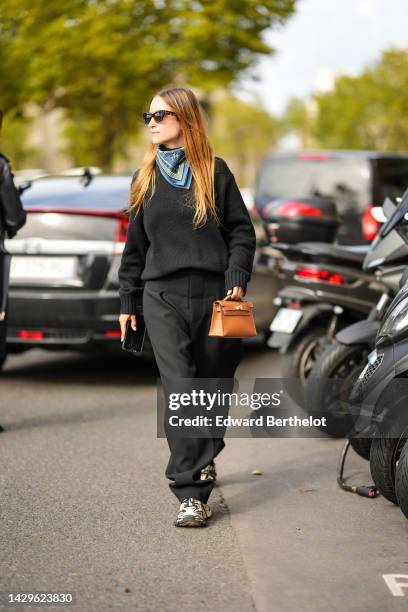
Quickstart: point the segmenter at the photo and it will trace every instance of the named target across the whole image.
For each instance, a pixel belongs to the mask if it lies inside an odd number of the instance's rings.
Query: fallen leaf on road
[[[307,488],[305,489],[301,489],[300,492],[313,492],[318,490],[315,488]]]
[[[264,473],[261,470],[255,469],[253,470],[252,470],[251,474],[254,475],[261,475]]]

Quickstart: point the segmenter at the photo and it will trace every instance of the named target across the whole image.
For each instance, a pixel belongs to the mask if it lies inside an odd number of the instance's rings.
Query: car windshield
[[[263,163],[258,177],[256,198],[258,205],[265,205],[273,199],[311,197],[331,197],[340,200],[351,200],[362,206],[366,206],[370,201],[370,174],[369,161],[362,159],[330,158],[326,159],[270,158]]]

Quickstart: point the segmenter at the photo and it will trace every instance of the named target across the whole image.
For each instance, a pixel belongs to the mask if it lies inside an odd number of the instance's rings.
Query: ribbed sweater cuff
[[[136,314],[137,306],[140,302],[140,297],[132,295],[124,294],[120,294],[120,314]]]
[[[247,289],[247,282],[249,281],[249,277],[248,273],[238,269],[230,269],[225,272],[225,289],[227,290],[236,286],[240,286],[244,291],[244,296]]]

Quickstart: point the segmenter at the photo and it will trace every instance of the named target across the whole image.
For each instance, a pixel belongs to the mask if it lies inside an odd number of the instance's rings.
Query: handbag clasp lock
[[[240,305],[239,305],[235,307],[236,309],[241,310],[244,308]]]

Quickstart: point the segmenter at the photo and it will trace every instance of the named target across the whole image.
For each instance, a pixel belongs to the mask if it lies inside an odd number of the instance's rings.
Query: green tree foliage
[[[253,172],[267,152],[271,150],[277,141],[281,133],[279,122],[267,112],[257,97],[251,102],[245,102],[231,95],[226,95],[213,104],[213,121],[211,127],[211,140],[218,154],[232,160],[237,171],[238,179],[242,185],[250,185],[253,181]]]
[[[294,11],[296,0],[266,0],[260,4],[251,0],[61,0],[54,3],[47,0],[0,0],[0,28],[2,37],[0,55],[11,68],[12,75],[6,75],[2,65],[0,80],[0,105],[24,108],[24,102],[35,102],[46,111],[56,108],[63,108],[69,121],[68,131],[74,162],[79,164],[84,159],[108,169],[111,165],[115,154],[120,154],[129,138],[140,129],[140,114],[155,91],[168,84],[183,83],[209,91],[216,85],[227,86],[239,75],[251,69],[259,55],[272,53],[273,49],[262,39],[263,32],[276,23],[283,23]],[[14,81],[4,99],[2,93],[10,80]]]
[[[27,165],[25,164],[38,166],[39,160],[34,147],[28,144],[28,140],[30,125],[30,120],[18,113],[15,115],[11,109],[5,115],[3,126],[1,133],[1,150],[12,160],[13,168],[17,168]]]
[[[306,101],[296,97],[292,97],[289,101],[286,107],[285,112],[281,120],[281,128],[283,132],[295,130],[298,137],[302,148],[307,148],[312,147],[316,144],[313,133],[314,129],[314,117]]]
[[[342,76],[336,79],[333,90],[315,95],[306,103],[299,100],[293,101],[287,108],[285,116],[285,128],[294,130],[300,137],[302,144],[311,142],[326,148],[355,149],[368,149],[385,151],[408,150],[408,51],[397,49],[391,49],[384,52],[379,60],[370,66],[357,76]],[[310,112],[310,105],[314,110]]]
[[[408,141],[408,52],[395,50],[391,50],[384,53],[380,61],[367,69],[357,78],[343,76],[337,80],[334,92],[316,96],[318,112],[315,128],[315,134],[323,146],[361,148],[388,150],[406,149]]]

